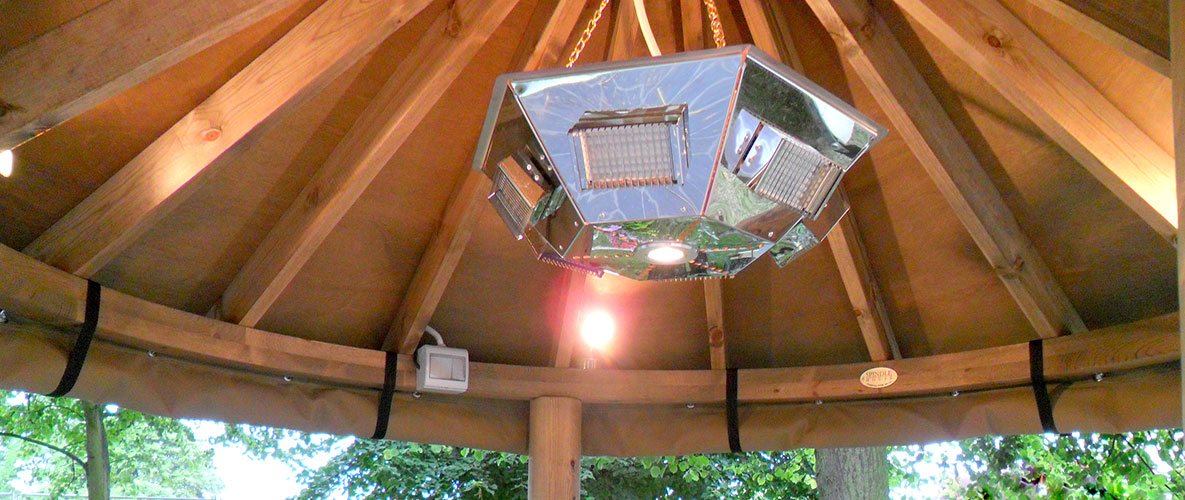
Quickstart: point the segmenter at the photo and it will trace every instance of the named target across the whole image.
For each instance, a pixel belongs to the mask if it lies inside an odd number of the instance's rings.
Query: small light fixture
[[[590,349],[603,352],[607,348],[614,338],[616,327],[614,318],[607,311],[598,309],[586,312],[582,321],[580,332],[582,339]]]
[[[638,246],[634,253],[640,253],[649,262],[656,265],[671,265],[684,264],[693,260],[696,256],[696,252],[695,248],[688,244],[675,241],[657,241]]]
[[[6,177],[6,178],[11,176],[13,172],[14,162],[14,156],[12,150],[0,150],[0,176]]]

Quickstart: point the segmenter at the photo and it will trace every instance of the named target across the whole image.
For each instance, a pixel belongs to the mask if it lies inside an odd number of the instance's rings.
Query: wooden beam
[[[0,79],[0,149],[10,149],[122,92],[259,21],[294,4],[296,0],[218,0],[198,2],[183,0],[114,0],[104,3],[22,46],[0,54],[0,68],[4,68],[4,78]]]
[[[828,245],[834,257],[871,359],[877,361],[900,358],[900,352],[874,275],[852,213],[847,213],[828,237]],[[769,3],[771,10],[768,15],[760,0],[741,0],[745,21],[758,47],[770,54],[783,60],[799,73],[805,73],[800,56],[795,47],[780,4],[776,1]],[[842,185],[833,196],[846,197]]]
[[[319,91],[428,4],[428,0],[377,2],[366,0],[328,0],[165,133],[25,249],[26,253],[65,270],[84,276],[92,276],[196,190],[207,167],[246,134],[286,104]]]
[[[529,450],[528,498],[542,500],[580,498],[580,470],[582,436],[581,427],[582,419],[581,400],[562,397],[540,397],[530,401],[528,446]]]
[[[559,368],[566,368],[571,366],[576,343],[579,333],[585,299],[588,293],[587,284],[587,275],[581,272],[570,271],[566,273],[565,293],[563,299],[563,312],[561,328],[556,343],[552,366]]]
[[[723,370],[728,368],[727,353],[727,338],[725,334],[724,323],[722,290],[723,284],[721,279],[704,280],[705,309],[707,313],[708,343],[710,351],[710,365],[713,370]]]
[[[221,303],[222,318],[248,326],[257,324],[378,174],[391,159],[516,4],[516,0],[497,0],[486,2],[472,0],[456,3],[438,16],[348,131],[324,165],[319,169],[224,292]],[[467,181],[470,190],[480,190],[480,183]],[[450,31],[450,26],[459,21],[459,31]],[[403,169],[414,170],[413,166],[394,166]]]
[[[642,35],[638,18],[633,2],[629,0],[617,2],[614,12],[613,27],[609,43],[608,57],[609,61],[629,59],[635,56],[634,48],[641,46]]]
[[[702,49],[706,47],[704,33],[702,4],[701,0],[679,0],[681,21],[680,22],[683,51],[692,51]]]
[[[1085,326],[1040,256],[1022,231],[998,191],[938,101],[883,20],[865,0],[808,0],[809,4],[836,42],[840,53],[853,67],[889,118],[894,132],[900,135],[944,196],[1039,335],[1048,337],[1085,330]]]
[[[849,212],[831,232],[827,238],[862,333],[871,360],[880,361],[902,357],[894,332],[889,321],[878,284],[868,259],[866,250],[853,214]]]
[[[1171,72],[1173,101],[1174,143],[1176,167],[1176,187],[1179,213],[1185,217],[1185,2],[1178,0],[1170,2],[1170,35],[1171,51],[1173,55]],[[1178,228],[1177,248],[1179,312],[1185,305],[1185,247],[1179,243],[1185,240],[1185,230]],[[1180,336],[1180,348],[1185,351],[1185,318],[1178,327]],[[1182,418],[1185,419],[1185,379],[1182,379]],[[1185,372],[1185,360],[1180,366]]]
[[[1173,158],[1150,138],[1023,23],[996,0],[894,0],[901,9],[932,33],[1097,178],[1163,237],[1172,240],[1175,236],[1178,218],[1173,180]]]
[[[306,340],[218,321],[163,306],[104,288],[97,339],[185,360],[275,376],[286,375],[302,380],[376,389],[383,387],[385,352]],[[1021,386],[1030,384],[1029,344],[1020,344],[902,360],[822,366],[739,370],[739,401],[765,403],[880,399]],[[471,363],[467,398],[526,401],[545,396],[571,397],[589,404],[646,404],[723,403],[725,376],[720,370],[588,370]],[[1044,359],[1047,380],[1054,382],[1085,379],[1096,373],[1113,373],[1177,362],[1180,356],[1178,315],[1172,314],[1077,335],[1045,340]],[[16,321],[0,325],[0,336],[10,329],[22,329],[58,335],[84,322],[87,282],[0,245],[0,306]],[[885,389],[869,389],[859,382],[860,374],[874,366],[886,366],[898,372],[898,381]],[[409,355],[401,355],[397,383],[399,392],[415,392],[415,369]]]
[[[460,260],[478,218],[480,204],[489,192],[489,180],[479,171],[475,169],[468,173],[446,209],[443,221],[427,248],[418,266],[389,331],[382,343],[383,349],[409,353],[415,348],[437,307],[447,285]],[[526,56],[514,63],[526,70],[539,69],[542,65],[554,63],[561,54],[565,41],[574,28],[584,4],[584,0],[560,0],[551,13],[531,51],[519,51]]]
[[[1075,28],[1108,45],[1163,75],[1168,76],[1170,64],[1169,59],[1158,53],[1150,47],[1145,46],[1134,40],[1116,31],[1105,24],[1072,6],[1065,0],[1028,0],[1028,2]]]

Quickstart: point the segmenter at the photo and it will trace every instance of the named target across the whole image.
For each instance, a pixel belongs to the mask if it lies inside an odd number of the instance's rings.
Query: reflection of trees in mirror
[[[299,471],[300,498],[346,497],[519,498],[525,496],[527,461],[525,456],[443,446],[316,435],[271,428],[227,424],[210,443],[199,442],[188,423],[111,407],[92,407],[102,412],[109,441],[111,491],[119,495],[192,497],[216,495],[220,485],[214,475],[212,446],[244,449],[254,457],[288,463]],[[1041,496],[1052,498],[1181,498],[1185,492],[1185,461],[1180,430],[1159,430],[1116,435],[1017,436],[980,438],[946,443],[889,448],[889,496],[901,498],[1003,498]],[[651,457],[630,459],[591,457],[583,459],[582,487],[585,498],[817,498],[816,455],[811,449],[785,452]],[[19,482],[56,496],[85,491],[86,436],[85,403],[0,391],[0,432],[21,438],[0,437],[0,492]]]

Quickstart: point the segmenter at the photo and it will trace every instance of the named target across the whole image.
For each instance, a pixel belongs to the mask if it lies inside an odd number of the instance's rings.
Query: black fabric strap
[[[380,397],[374,434],[371,439],[385,439],[387,433],[393,398],[396,386],[396,380],[398,360],[398,352],[386,352],[384,371],[385,369],[384,385]]]
[[[1059,433],[1054,420],[1052,406],[1044,376],[1043,357],[1043,339],[1037,339],[1029,342],[1030,372],[1031,383],[1042,428],[1047,433]]]
[[[100,309],[102,287],[94,281],[88,280],[84,321],[68,358],[66,366],[58,385],[48,396],[59,397],[68,394],[73,388],[77,381],[88,354],[90,346],[97,328]]]
[[[741,447],[739,433],[739,424],[737,400],[737,369],[733,368],[726,369],[726,405],[728,438],[730,451],[734,453],[739,453],[743,451]]]

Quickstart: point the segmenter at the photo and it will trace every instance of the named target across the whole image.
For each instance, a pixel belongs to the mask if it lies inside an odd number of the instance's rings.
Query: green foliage
[[[895,485],[912,485],[922,481],[918,465],[937,465],[942,477],[939,486],[947,496],[962,498],[994,498],[1024,496],[1045,496],[1056,498],[1185,498],[1185,456],[1182,452],[1181,431],[1157,430],[1115,435],[1086,434],[986,437],[959,441],[956,446],[945,450],[935,446],[910,446],[897,448],[890,456]],[[936,476],[932,471],[925,476]]]
[[[204,496],[217,491],[221,486],[214,474],[212,450],[203,450],[197,446],[193,432],[178,420],[147,415],[124,409],[110,409],[104,419],[108,433],[112,492],[116,495],[139,496]],[[0,391],[0,430],[52,444],[86,461],[86,430],[81,402],[75,400],[4,391]],[[6,485],[22,472],[28,472],[35,482],[43,484],[53,496],[85,492],[85,470],[65,455],[35,444],[9,437],[0,437],[0,451],[5,456],[0,462],[0,484]]]

